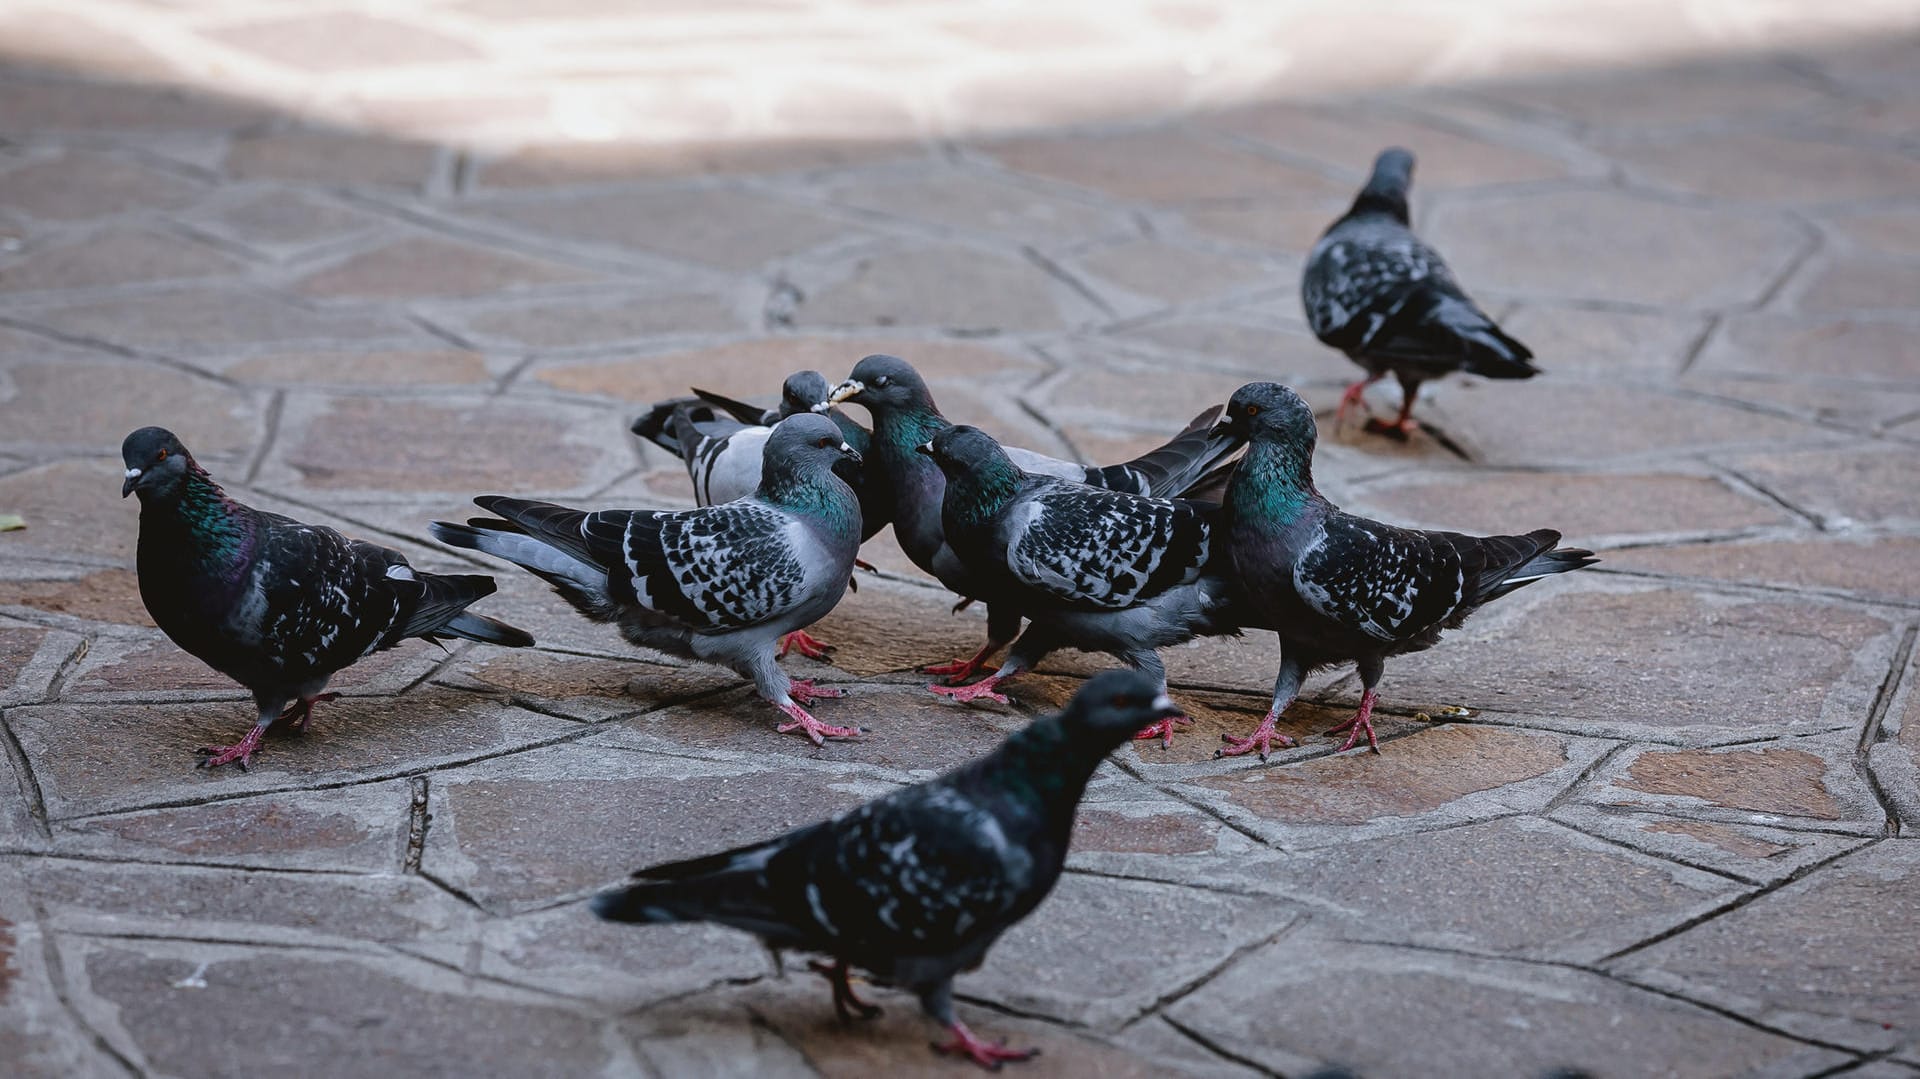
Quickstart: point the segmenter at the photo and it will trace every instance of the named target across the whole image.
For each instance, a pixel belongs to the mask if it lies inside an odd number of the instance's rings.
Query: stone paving
[[[731,674],[629,649],[511,569],[484,608],[536,633],[538,651],[411,643],[343,673],[309,734],[271,738],[251,773],[195,771],[192,747],[236,739],[252,716],[244,694],[171,646],[146,619],[131,571],[136,511],[118,498],[120,437],[142,423],[168,424],[245,500],[395,545],[426,567],[472,569],[423,530],[487,490],[599,505],[684,505],[685,473],[625,431],[637,408],[689,385],[760,394],[802,366],[838,377],[863,353],[896,352],[928,372],[945,411],[1033,447],[1105,461],[1138,451],[1245,380],[1281,378],[1327,408],[1354,369],[1304,331],[1295,292],[1302,255],[1386,142],[1419,151],[1415,219],[1548,372],[1530,383],[1436,385],[1412,444],[1328,432],[1316,466],[1324,490],[1349,507],[1405,523],[1489,531],[1555,526],[1606,562],[1500,601],[1437,649],[1388,666],[1382,756],[1337,755],[1321,731],[1356,701],[1345,671],[1318,678],[1282,725],[1303,743],[1266,764],[1210,757],[1263,713],[1277,654],[1270,634],[1171,651],[1174,688],[1198,719],[1169,749],[1125,748],[1095,781],[1060,890],[959,986],[975,1029],[1045,1048],[1027,1075],[1299,1075],[1333,1061],[1369,1076],[1531,1076],[1568,1064],[1608,1076],[1920,1076],[1920,495],[1920,41],[1902,4],[1397,5],[1376,20],[1337,5],[1073,4],[989,16],[967,4],[674,5],[422,3],[367,9],[243,0],[187,6],[81,1],[0,11],[0,508],[29,525],[0,535],[0,1070],[12,1075],[956,1075],[909,999],[883,991],[884,1020],[842,1030],[816,978],[776,971],[747,937],[718,929],[603,927],[580,901],[640,864],[720,848],[812,820],[980,753],[1104,662],[1069,655],[1017,686],[1013,709],[961,709],[931,699],[912,666],[970,649],[983,628],[876,537],[860,588],[818,629],[839,651],[803,669],[851,691],[820,714],[874,733],[818,749],[785,735]]]

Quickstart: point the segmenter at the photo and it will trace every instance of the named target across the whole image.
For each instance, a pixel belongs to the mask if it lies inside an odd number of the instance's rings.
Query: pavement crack
[[[1285,1079],[1282,1073],[1249,1057],[1233,1052],[1199,1031],[1170,1017],[1159,1017],[1181,1035],[1205,1051],[1226,1061],[1251,1069],[1260,1074],[1278,1079]]]
[[[1900,686],[1905,672],[1913,662],[1920,627],[1910,624],[1905,629],[1891,661],[1888,674],[1879,686],[1855,748],[1854,763],[1885,815],[1884,833],[1890,837],[1899,837],[1901,833],[1901,816],[1888,791],[1882,786],[1870,760],[1871,751],[1880,738],[1884,719]]]
[[[286,390],[275,390],[269,399],[263,425],[263,432],[258,451],[248,465],[240,486],[251,486],[256,480],[273,449],[278,437],[287,397]]]
[[[4,739],[5,752],[12,766],[20,792],[25,801],[31,820],[43,839],[51,840],[52,834],[42,789],[30,761],[4,713],[0,711],[0,738]]]
[[[410,780],[410,803],[407,845],[402,864],[402,874],[421,874],[421,866],[428,829],[432,818],[428,809],[429,801],[429,776],[419,774]]]

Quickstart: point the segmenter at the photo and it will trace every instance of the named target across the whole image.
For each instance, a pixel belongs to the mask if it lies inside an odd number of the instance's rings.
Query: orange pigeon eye
[[[163,448],[158,451],[156,458],[157,461],[165,461],[169,455],[169,449]]]
[[[1261,410],[1259,406],[1255,405],[1248,405],[1245,409],[1245,414],[1250,417],[1258,415]]]

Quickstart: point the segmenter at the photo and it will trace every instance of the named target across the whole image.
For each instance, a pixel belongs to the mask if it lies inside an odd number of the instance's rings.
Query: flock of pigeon
[[[972,657],[925,668],[948,679],[928,688],[955,701],[1006,700],[999,689],[1059,647],[1111,654],[1129,667],[1090,679],[1060,714],[1036,720],[986,757],[822,823],[727,853],[640,870],[637,883],[594,902],[601,917],[624,922],[714,921],[756,933],[774,948],[820,953],[842,1018],[875,1014],[848,981],[851,968],[910,990],[953,1037],[939,1048],[990,1067],[1032,1055],[981,1040],[953,1015],[952,979],[1044,898],[1062,871],[1078,800],[1098,763],[1129,738],[1171,739],[1185,718],[1170,699],[1158,648],[1253,627],[1275,631],[1281,651],[1270,711],[1246,738],[1228,738],[1216,755],[1266,754],[1293,741],[1274,727],[1313,668],[1354,663],[1364,690],[1341,751],[1365,741],[1378,753],[1371,717],[1385,658],[1430,647],[1478,607],[1537,579],[1594,563],[1591,552],[1559,547],[1557,531],[1486,537],[1399,528],[1342,512],[1314,487],[1315,416],[1297,394],[1275,382],[1249,383],[1141,458],[1097,468],[1000,445],[986,432],[945,420],[921,376],[902,358],[871,355],[835,386],[811,370],[790,376],[771,410],[702,391],[655,406],[632,429],[686,461],[698,509],[586,511],[495,494],[474,499],[489,516],[431,524],[437,540],[509,561],[544,580],[589,620],[614,624],[631,643],[734,669],[786,718],[776,729],[821,741],[867,733],[817,720],[808,707],[843,691],[790,677],[778,661],[792,647],[817,658],[829,647],[805,633],[849,590],[861,543],[889,524],[905,555],[961,599],[986,605],[988,638]],[[138,574],[143,601],[170,639],[254,693],[258,720],[237,744],[201,749],[203,767],[247,763],[276,722],[305,730],[332,674],[411,636],[526,647],[531,635],[466,608],[495,590],[492,577],[420,572],[396,551],[246,506],[229,496],[170,431],[148,426],[124,440],[125,494],[141,497]],[[1352,207],[1312,249],[1302,296],[1314,332],[1367,370],[1343,397],[1336,423],[1389,371],[1406,393],[1397,421],[1369,428],[1405,438],[1418,385],[1455,369],[1500,378],[1531,376],[1530,353],[1469,301],[1439,256],[1408,228],[1411,153],[1385,150]],[[870,430],[841,410],[863,406]]]

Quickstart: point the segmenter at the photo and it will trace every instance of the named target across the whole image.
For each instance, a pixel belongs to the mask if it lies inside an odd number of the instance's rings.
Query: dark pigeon
[[[604,919],[638,923],[716,922],[757,934],[770,948],[826,955],[833,963],[816,966],[832,983],[835,1008],[842,1018],[875,1016],[880,1010],[856,996],[847,976],[852,967],[918,995],[924,1012],[949,1030],[953,1039],[936,1050],[964,1056],[987,1068],[1034,1055],[977,1038],[954,1014],[952,983],[956,973],[976,967],[1000,935],[1037,908],[1061,875],[1076,814],[1086,783],[1106,755],[1150,724],[1177,711],[1145,673],[1112,670],[1089,681],[1060,714],[1037,719],[991,753],[929,781],[900,790],[829,820],[725,853],[652,867],[634,874],[640,882],[594,899],[593,910]]]
[[[873,442],[868,461],[869,476],[889,492],[895,538],[911,561],[961,597],[973,597],[980,593],[966,568],[946,544],[940,517],[946,479],[936,464],[916,449],[952,425],[940,412],[923,379],[908,362],[892,356],[869,355],[830,394],[831,403],[852,402],[865,406],[874,418]],[[1204,413],[1169,442],[1133,460],[1112,466],[1090,466],[1008,447],[1005,454],[1025,472],[1053,476],[1111,490],[1164,498],[1219,481],[1224,462],[1240,447],[1237,438],[1212,434],[1218,406]],[[1020,628],[1020,616],[1007,606],[988,603],[988,642],[970,659],[923,668],[929,673],[949,675],[949,684],[958,684],[984,669],[991,656],[1014,639]]]
[[[1389,148],[1377,157],[1370,178],[1346,215],[1334,223],[1311,250],[1302,280],[1302,297],[1309,325],[1321,342],[1342,351],[1367,371],[1367,377],[1349,387],[1341,401],[1336,425],[1353,405],[1363,403],[1365,389],[1391,371],[1403,387],[1403,404],[1395,424],[1369,419],[1368,430],[1406,438],[1412,430],[1411,410],[1422,382],[1459,370],[1495,379],[1525,379],[1537,374],[1530,349],[1504,332],[1468,298],[1441,257],[1410,230],[1408,198],[1415,157],[1405,149]]]
[[[157,625],[180,647],[251,691],[258,707],[257,723],[238,744],[201,749],[203,768],[237,762],[245,770],[268,728],[283,719],[304,733],[315,705],[338,696],[322,692],[332,676],[365,656],[411,638],[461,638],[514,647],[534,644],[532,636],[501,622],[466,611],[468,605],[496,590],[491,576],[443,575],[414,570],[397,551],[246,506],[226,494],[170,431],[148,426],[128,435],[121,448],[126,470],[123,495],[138,494],[141,505],[137,566],[142,599]]]
[[[443,542],[504,558],[543,578],[589,619],[616,624],[629,642],[681,656],[724,665],[753,681],[759,693],[790,718],[780,732],[800,731],[817,744],[825,737],[852,737],[858,729],[821,724],[802,707],[816,698],[842,697],[842,691],[791,679],[776,662],[775,641],[831,612],[847,588],[861,529],[857,499],[833,468],[840,459],[859,460],[829,419],[809,413],[788,418],[771,430],[758,487],[747,497],[719,505],[684,511],[615,510],[592,512],[492,495],[474,501],[498,518],[432,524],[433,534]]]
[[[1354,719],[1327,734],[1352,731],[1341,750],[1353,747],[1364,732],[1371,749],[1378,750],[1370,718],[1385,658],[1430,647],[1482,605],[1543,577],[1583,568],[1598,561],[1590,551],[1558,547],[1560,533],[1544,529],[1520,535],[1486,537],[1399,528],[1345,513],[1316,491],[1311,467],[1317,432],[1310,408],[1290,390],[1275,383],[1252,383],[1235,392],[1221,426],[1247,439],[1250,446],[1229,483],[1220,536],[1249,618],[1278,633],[1283,654],[1270,711],[1250,739],[1230,739],[1223,756],[1258,751],[1263,759],[1274,741],[1292,744],[1273,727],[1311,669],[1354,661],[1364,690]]]
[[[922,447],[946,475],[942,523],[948,545],[966,567],[984,601],[1016,610],[1030,621],[998,671],[972,686],[930,686],[936,693],[966,702],[983,697],[1007,703],[996,687],[1035,666],[1055,648],[1066,647],[1109,654],[1148,674],[1165,694],[1167,676],[1156,651],[1203,635],[1238,634],[1230,614],[1232,587],[1219,573],[1209,571],[1211,531],[1219,507],[1183,500],[1158,499],[1020,471],[989,435],[969,426],[947,428]],[[1169,717],[1141,735],[1170,741],[1174,725],[1185,717]]]

